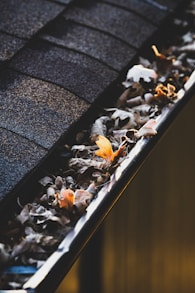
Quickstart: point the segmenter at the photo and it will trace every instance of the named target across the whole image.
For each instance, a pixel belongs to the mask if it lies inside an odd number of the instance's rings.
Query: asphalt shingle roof
[[[13,196],[17,186],[29,178],[40,163],[45,159],[52,148],[57,144],[60,139],[82,116],[105,90],[116,80],[120,73],[135,56],[141,47],[158,29],[161,24],[170,13],[170,9],[175,9],[181,1],[122,0],[95,1],[87,0],[80,1],[60,0],[52,1],[42,0],[1,0],[0,5],[0,111],[1,115],[0,124],[1,141],[0,156],[0,201]]]
[[[131,46],[138,48],[153,34],[157,27],[146,21],[138,15],[126,9],[114,6],[110,4],[100,3],[96,3],[92,1],[92,5],[90,1],[85,5],[80,4],[80,5],[66,11],[63,15],[65,19],[70,19],[102,31],[113,36],[118,39],[123,41]]]
[[[12,68],[19,70],[24,73],[55,83],[64,87],[90,102],[94,101],[98,94],[100,94],[103,88],[107,86],[117,76],[116,72],[108,68],[100,62],[88,56],[65,48],[61,48],[43,41],[36,41],[36,43],[31,44],[21,51],[11,62]]]
[[[58,4],[53,3],[49,1],[44,0],[38,1],[40,0],[27,1],[29,0],[0,0],[0,15],[1,19],[0,24],[0,30],[7,33],[18,37],[23,39],[30,38],[50,21],[55,18],[58,14],[64,10],[64,7]]]

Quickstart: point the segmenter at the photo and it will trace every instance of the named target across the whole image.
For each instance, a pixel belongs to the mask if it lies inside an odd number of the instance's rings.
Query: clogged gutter
[[[195,80],[195,37],[194,32],[189,30],[186,20],[175,20],[185,33],[177,38],[174,44],[160,51],[154,44],[152,47],[153,61],[140,57],[137,63],[128,70],[126,78],[122,84],[123,92],[113,107],[102,110],[99,116],[89,128],[77,133],[74,145],[64,145],[64,152],[70,156],[64,169],[58,170],[51,175],[40,179],[43,192],[36,197],[34,201],[22,206],[18,196],[18,203],[21,207],[20,213],[13,216],[5,226],[1,227],[0,242],[0,266],[1,270],[0,289],[20,289],[30,276],[13,271],[16,268],[23,267],[30,270],[29,275],[42,266],[50,255],[55,251],[60,243],[81,217],[103,186],[108,183],[112,175],[132,151],[139,140],[150,139],[157,134],[159,121],[164,113],[173,108],[183,96],[185,92]],[[192,1],[191,6],[187,12],[191,17],[195,11],[195,2]]]

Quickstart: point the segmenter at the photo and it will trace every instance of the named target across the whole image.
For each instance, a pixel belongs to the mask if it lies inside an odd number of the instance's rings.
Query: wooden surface
[[[141,293],[190,293],[195,292],[195,174],[194,170],[195,162],[195,136],[193,127],[194,121],[195,100],[191,100],[187,105],[146,161],[144,165],[105,220],[103,227],[103,240],[100,278],[102,283],[102,289],[100,293]],[[86,270],[90,280],[90,273],[96,265],[91,255],[91,269],[81,259],[91,254],[90,244],[81,257],[55,293],[76,293],[81,292],[79,288],[78,277],[79,270]],[[77,282],[77,289],[71,289],[71,284]]]

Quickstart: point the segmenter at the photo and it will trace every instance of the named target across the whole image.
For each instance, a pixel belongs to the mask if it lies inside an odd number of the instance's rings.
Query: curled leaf
[[[55,195],[56,199],[57,197],[58,203],[60,208],[64,208],[69,211],[72,209],[74,201],[74,192],[70,189],[66,189],[62,188],[59,194],[58,191]]]
[[[104,136],[105,134],[106,136],[107,129],[107,125],[106,125],[109,120],[110,120],[108,116],[101,116],[100,118],[96,119],[91,128],[91,141],[93,141],[94,142],[100,134]]]
[[[122,153],[124,149],[124,146],[121,146],[118,150],[114,151],[113,152],[112,146],[110,142],[106,137],[99,135],[98,140],[97,139],[96,143],[99,148],[95,153],[96,155],[101,157],[107,161],[108,163],[112,163],[113,162],[115,158],[116,158],[123,154]]]
[[[177,95],[175,91],[176,90],[175,86],[174,86],[169,83],[168,82],[167,86],[166,86],[162,84],[158,84],[155,90],[154,98],[161,103],[165,103],[169,102],[173,100],[177,97]]]
[[[115,129],[130,128],[135,128],[137,125],[136,119],[136,115],[135,115],[134,111],[133,111],[129,109],[128,111],[119,109],[116,109],[113,114],[112,113],[111,119],[115,121],[114,127]]]
[[[82,214],[84,212],[91,202],[93,198],[93,196],[89,191],[81,189],[79,189],[75,191],[74,207],[75,205],[77,208],[77,212],[78,210],[79,214]]]
[[[174,61],[175,57],[171,56],[168,57],[158,51],[157,47],[154,45],[153,44],[152,49],[156,57],[156,61],[157,69],[161,72],[165,72],[169,70],[172,65]]]
[[[136,82],[132,82],[131,87],[128,81],[127,83],[127,87],[120,96],[117,101],[116,106],[118,108],[123,108],[128,105],[129,106],[127,101],[131,100],[131,99],[136,97],[138,96],[142,96],[144,93],[144,89],[142,85],[140,83]],[[123,84],[126,87],[125,81]],[[100,132],[99,134],[101,134]]]
[[[88,169],[94,167],[92,168],[98,169],[102,169],[103,167],[103,163],[98,161],[94,159],[90,159],[76,158],[71,158],[69,162],[69,167],[75,170],[77,170],[77,172],[81,174],[85,172]]]
[[[157,131],[155,129],[156,124],[156,120],[155,119],[151,119],[149,120],[136,132],[135,133],[135,137],[138,138],[143,137],[141,136],[146,137],[153,136],[157,134]]]

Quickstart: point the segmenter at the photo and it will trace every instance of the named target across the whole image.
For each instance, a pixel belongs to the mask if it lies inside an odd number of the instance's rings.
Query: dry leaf
[[[79,189],[75,191],[75,193],[74,206],[77,207],[77,210],[79,214],[82,214],[84,212],[91,202],[93,198],[93,195],[89,192],[87,190]]]
[[[45,187],[46,186],[52,183],[52,181],[53,181],[51,177],[47,176],[44,177],[39,180],[39,182],[40,184]]]
[[[93,159],[74,158],[71,158],[69,162],[69,167],[75,170],[77,170],[77,172],[82,174],[83,173],[89,168],[94,167],[96,169],[102,169],[103,167],[103,163]]]
[[[166,104],[166,103],[171,101],[175,99],[177,96],[176,92],[174,91],[176,90],[175,86],[174,86],[169,83],[168,82],[167,86],[163,85],[164,84],[159,84],[156,86],[155,91],[154,97],[158,102]]]
[[[167,72],[169,70],[173,63],[175,59],[176,58],[172,56],[166,57],[164,54],[160,53],[155,45],[152,46],[152,50],[153,50],[156,57],[157,57],[156,62],[157,68],[159,72]]]
[[[127,111],[119,109],[116,109],[113,114],[112,113],[111,119],[115,120],[115,123],[114,128],[116,129],[131,128],[135,128],[137,126],[136,117],[134,111],[132,110]]]
[[[117,101],[116,106],[118,108],[123,108],[127,105],[127,101],[132,100],[130,99],[134,98],[138,96],[142,96],[143,95],[145,90],[144,90],[143,86],[139,83],[135,82],[134,81],[130,87],[128,83],[128,88],[126,88],[122,94],[120,96]],[[100,132],[99,134],[101,134]]]
[[[5,243],[0,243],[0,267],[1,269],[4,265],[8,264],[11,259],[11,248],[7,245],[3,244]]]
[[[151,82],[153,80],[157,79],[157,74],[153,69],[145,68],[143,65],[139,64],[140,65],[135,65],[128,71],[125,83],[125,86],[127,86],[127,83],[130,81],[138,82],[142,79],[146,82]]]
[[[157,133],[157,131],[155,129],[156,124],[156,120],[152,119],[148,120],[136,133],[135,131],[135,137],[139,138],[143,136],[145,137],[152,136],[156,135]]]
[[[105,136],[107,131],[107,128],[106,123],[111,119],[107,116],[101,116],[100,118],[96,119],[91,128],[91,132],[90,137],[91,135],[91,141],[93,141],[93,142],[97,139],[98,135],[102,135]]]
[[[59,194],[58,191],[55,195],[56,199],[57,197],[58,203],[60,208],[64,208],[69,211],[72,209],[74,201],[74,192],[70,189],[66,189],[62,188]]]
[[[185,52],[195,52],[195,41],[191,43],[181,47],[180,50],[180,51]]]
[[[99,148],[100,149],[95,152],[96,155],[101,157],[105,159],[108,163],[112,163],[113,162],[115,158],[116,158],[123,154],[122,153],[124,149],[124,146],[121,146],[118,150],[114,151],[113,152],[112,146],[110,142],[106,137],[99,135],[98,140],[97,139],[96,143]]]

